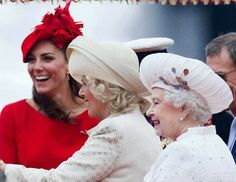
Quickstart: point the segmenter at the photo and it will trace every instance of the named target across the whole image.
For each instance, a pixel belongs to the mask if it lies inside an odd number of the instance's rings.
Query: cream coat
[[[146,121],[138,107],[133,111],[123,115],[112,115],[102,121],[89,133],[89,137],[87,141],[80,151],[76,152],[71,158],[61,164],[58,168],[49,170],[26,168],[24,166],[16,165],[7,165],[5,172],[10,182],[19,181],[42,182],[40,181],[61,182],[95,182],[99,181],[106,182],[141,182],[153,163],[160,153],[162,149],[161,148],[159,137],[156,136],[153,127]]]

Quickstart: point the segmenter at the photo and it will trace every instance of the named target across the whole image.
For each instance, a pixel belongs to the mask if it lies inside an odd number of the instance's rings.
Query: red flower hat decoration
[[[81,30],[82,27],[83,29],[83,24],[80,22],[75,22],[71,16],[69,11],[69,7],[71,3],[71,1],[67,2],[65,8],[57,7],[54,14],[50,13],[47,13],[43,18],[40,25],[36,26],[33,32],[26,37],[23,42],[21,47],[23,56],[23,62],[28,62],[25,59],[28,54],[34,45],[38,42],[42,40],[51,40],[57,47],[62,48],[68,46],[68,45],[72,40],[78,36],[82,36],[83,34]]]

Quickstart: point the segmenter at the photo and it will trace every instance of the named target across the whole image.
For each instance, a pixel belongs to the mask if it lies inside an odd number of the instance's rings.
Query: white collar
[[[188,128],[188,130],[177,138],[176,140],[178,140],[178,141],[183,139],[191,135],[195,135],[197,134],[201,135],[216,134],[216,131],[215,126],[211,125],[212,126],[200,126]]]

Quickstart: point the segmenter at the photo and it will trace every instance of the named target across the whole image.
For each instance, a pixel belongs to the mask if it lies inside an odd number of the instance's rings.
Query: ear
[[[66,73],[69,74],[68,64],[66,64]]]
[[[233,83],[229,81],[227,81],[227,85],[228,84],[230,88],[234,98],[236,98],[236,85]]]
[[[184,119],[183,120],[189,116],[190,112],[190,108],[185,105],[181,107],[181,112],[180,117]]]

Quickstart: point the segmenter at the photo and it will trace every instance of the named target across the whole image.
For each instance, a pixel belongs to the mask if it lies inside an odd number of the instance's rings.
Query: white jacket
[[[236,182],[236,167],[232,156],[228,148],[220,137],[216,133],[214,126],[210,126],[206,127],[199,127],[189,128],[187,132],[178,137],[176,141],[167,146],[168,147],[164,150],[156,161],[149,173],[145,177],[144,182]]]

